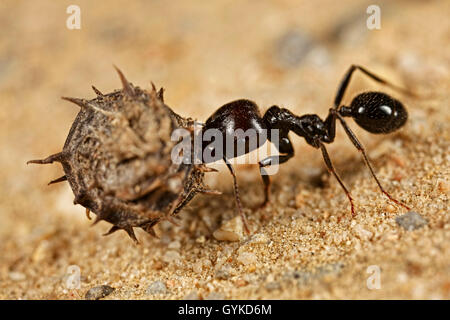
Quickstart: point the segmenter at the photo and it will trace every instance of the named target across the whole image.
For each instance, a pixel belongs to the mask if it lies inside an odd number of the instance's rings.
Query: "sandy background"
[[[101,1],[76,1],[81,8],[81,30],[66,29],[66,9],[73,1],[40,1],[1,1],[0,6],[0,246],[0,299],[82,299],[90,288],[103,284],[116,288],[106,299],[248,298],[252,299],[359,298],[450,299],[450,221],[448,213],[450,143],[449,110],[450,66],[450,1],[381,1],[381,30],[370,31],[365,27],[366,9],[374,1],[287,1]],[[60,96],[93,98],[92,83],[105,93],[121,87],[111,64],[117,64],[134,84],[148,88],[150,80],[166,88],[166,103],[180,114],[204,120],[221,105],[234,99],[245,97],[256,101],[263,111],[274,104],[287,107],[297,114],[316,113],[325,118],[341,77],[352,63],[361,64],[400,85],[432,97],[417,100],[394,94],[408,106],[409,118],[406,127],[388,136],[375,136],[361,130],[350,120],[350,124],[368,150],[380,179],[393,196],[407,203],[427,221],[425,226],[412,231],[405,230],[395,220],[406,211],[390,204],[378,190],[360,156],[339,127],[336,140],[329,148],[332,159],[355,198],[358,216],[351,221],[348,201],[336,181],[328,176],[319,151],[307,146],[303,139],[291,136],[296,148],[296,156],[282,168],[274,180],[272,205],[264,210],[253,210],[263,199],[263,189],[257,167],[248,165],[237,168],[241,193],[253,234],[237,242],[216,241],[212,233],[235,216],[231,177],[222,165],[220,174],[211,174],[207,183],[225,193],[219,197],[198,196],[182,214],[179,228],[163,222],[156,230],[161,239],[154,239],[137,229],[141,244],[136,247],[123,231],[105,238],[100,235],[110,228],[106,222],[91,228],[82,207],[72,205],[73,195],[67,183],[47,186],[47,182],[62,175],[62,168],[57,164],[42,166],[25,166],[26,161],[59,152],[78,110],[75,106],[60,100]],[[356,93],[365,90],[387,90],[357,74],[345,99],[347,104]],[[368,266],[379,266],[381,273],[381,289],[369,290],[366,284]],[[81,274],[78,290],[67,288],[71,264],[78,266]]]

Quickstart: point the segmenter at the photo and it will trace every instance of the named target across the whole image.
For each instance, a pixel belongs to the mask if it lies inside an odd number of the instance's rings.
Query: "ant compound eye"
[[[351,115],[355,121],[359,126],[372,133],[389,133],[394,131],[403,126],[407,119],[408,115],[406,110],[401,102],[384,93],[378,92],[365,92],[355,97],[352,102],[350,107],[351,111]]]

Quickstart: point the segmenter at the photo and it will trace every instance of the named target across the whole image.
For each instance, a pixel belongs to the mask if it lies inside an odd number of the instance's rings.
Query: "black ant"
[[[262,118],[257,105],[253,102],[243,99],[234,101],[220,107],[212,116],[208,118],[203,128],[203,132],[209,129],[218,129],[224,137],[238,129],[246,130],[253,129],[258,133],[258,143],[253,147],[246,144],[246,148],[240,152],[234,149],[234,157],[248,153],[263,145],[267,139],[271,141],[270,129],[279,129],[279,142],[278,149],[280,155],[267,157],[259,162],[261,176],[265,187],[265,199],[262,206],[266,206],[270,201],[270,176],[264,173],[264,168],[271,165],[284,163],[294,156],[294,150],[288,135],[290,131],[305,138],[306,142],[313,147],[321,150],[327,168],[335,177],[345,192],[350,202],[352,217],[356,215],[352,196],[335,170],[328,153],[325,144],[331,143],[335,140],[336,120],[339,120],[352,143],[361,152],[365,162],[382,193],[395,203],[409,210],[409,207],[392,197],[382,186],[375,173],[364,148],[347,124],[343,117],[352,117],[358,125],[369,132],[376,134],[385,134],[395,131],[404,125],[408,116],[407,112],[402,103],[385,93],[372,91],[362,93],[356,96],[349,106],[340,105],[354,71],[359,70],[364,74],[377,82],[409,95],[414,95],[406,90],[396,86],[381,78],[363,67],[356,65],[352,65],[341,81],[334,100],[334,106],[329,109],[329,113],[325,121],[315,114],[310,114],[298,116],[286,109],[275,106],[270,107]],[[243,220],[246,231],[249,232],[245,216],[242,209],[235,172],[228,158],[222,157],[234,179],[234,191],[238,210]],[[261,134],[263,129],[268,133],[264,139]],[[207,148],[205,143],[202,148]]]

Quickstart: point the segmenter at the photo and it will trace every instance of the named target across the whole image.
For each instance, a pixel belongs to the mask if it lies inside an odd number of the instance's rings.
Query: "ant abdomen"
[[[342,107],[340,111],[341,115],[346,116],[351,116],[359,126],[368,131],[376,134],[393,132],[404,125],[408,117],[407,111],[406,110],[401,102],[384,93],[378,92],[365,92],[356,96],[351,103],[350,107]]]

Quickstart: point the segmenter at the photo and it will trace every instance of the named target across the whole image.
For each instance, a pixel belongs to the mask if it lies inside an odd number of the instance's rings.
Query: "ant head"
[[[389,133],[394,131],[403,126],[407,119],[408,115],[406,110],[401,102],[382,92],[365,92],[356,96],[351,103],[350,107],[342,107],[339,113],[343,116],[351,116],[359,126],[368,131],[375,134],[382,133]]]

